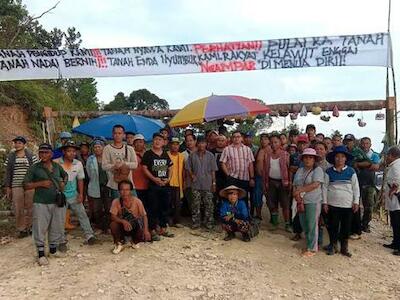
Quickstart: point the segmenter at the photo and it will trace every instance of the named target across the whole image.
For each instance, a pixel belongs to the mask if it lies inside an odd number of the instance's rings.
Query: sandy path
[[[389,232],[388,228],[378,223],[374,223],[373,233],[363,236],[363,240],[351,242],[350,247],[354,257],[350,259],[337,255],[328,258],[323,252],[310,259],[299,257],[301,244],[290,241],[283,231],[270,232],[265,227],[251,243],[245,243],[238,239],[230,242],[221,241],[223,234],[202,232],[200,236],[194,236],[189,228],[174,230],[176,237],[172,239],[165,239],[157,243],[143,245],[138,249],[125,249],[119,256],[111,255],[111,237],[102,235],[103,244],[90,247],[83,244],[78,232],[74,232],[70,244],[70,249],[66,258],[50,260],[50,265],[46,267],[38,267],[35,262],[33,248],[31,239],[19,240],[0,247],[0,299],[7,299],[106,299],[295,299],[400,299],[400,258],[394,256],[381,246]]]

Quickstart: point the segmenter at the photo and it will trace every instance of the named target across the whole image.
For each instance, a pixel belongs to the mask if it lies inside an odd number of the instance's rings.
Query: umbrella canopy
[[[196,100],[193,102],[187,105],[176,114],[169,123],[170,127],[174,127],[185,126],[191,124],[201,123],[221,119],[226,117],[243,116],[254,116],[261,114],[269,113],[270,109],[266,106],[255,100],[240,96],[222,95],[211,95],[211,96]]]
[[[152,140],[152,135],[159,130],[165,126],[161,121],[137,115],[123,114],[115,114],[113,115],[105,115],[91,120],[79,126],[72,129],[72,132],[77,133],[83,134],[92,137],[104,137],[111,140],[112,138],[112,130],[113,126],[119,124],[125,127],[125,130],[133,132],[142,134],[147,142]]]

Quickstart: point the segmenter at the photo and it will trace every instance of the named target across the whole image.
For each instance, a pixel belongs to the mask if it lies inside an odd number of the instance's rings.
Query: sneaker
[[[157,234],[152,234],[151,236],[151,240],[154,241],[160,241],[161,239],[159,235]]]
[[[400,256],[400,250],[395,250],[392,254],[396,256]]]
[[[45,266],[49,264],[49,263],[48,259],[44,256],[42,256],[38,258],[38,262],[39,266]]]
[[[87,240],[87,244],[91,246],[92,245],[98,244],[100,242],[93,236],[91,237]]]
[[[389,244],[383,244],[383,247],[390,249],[394,249],[392,250],[396,249],[396,247],[393,243]]]
[[[63,252],[63,253],[67,252],[68,249],[67,244],[68,243],[61,243],[63,244],[59,244],[58,247],[58,252]]]
[[[291,223],[286,223],[285,226],[285,231],[291,233],[293,233],[293,230],[291,225],[289,224]]]
[[[225,237],[224,236],[224,241],[229,241],[235,238],[235,234],[233,233],[227,233]]]
[[[371,231],[369,226],[363,226],[362,231],[366,233],[370,233]]]
[[[174,234],[167,231],[164,231],[160,234],[165,237],[172,238],[175,236]]]
[[[47,257],[52,258],[64,258],[66,257],[66,253],[64,252],[57,251],[54,253],[49,253],[49,256]]]
[[[352,240],[357,240],[361,239],[361,235],[357,234],[353,234],[348,237]]]
[[[29,236],[29,235],[28,231],[20,231],[18,234],[18,238],[21,239]]]
[[[116,255],[120,253],[124,249],[122,244],[121,243],[117,243],[116,245],[115,243],[114,250],[113,248],[112,253]]]
[[[242,239],[244,242],[250,242],[251,240],[250,236],[248,235],[250,234],[243,234]]]
[[[200,228],[200,224],[192,224],[191,227],[192,230],[196,230]]]
[[[183,225],[179,223],[176,223],[172,225],[173,227],[178,228],[184,228],[184,226]]]
[[[297,233],[290,239],[293,241],[298,241],[302,239],[302,238],[301,234]]]

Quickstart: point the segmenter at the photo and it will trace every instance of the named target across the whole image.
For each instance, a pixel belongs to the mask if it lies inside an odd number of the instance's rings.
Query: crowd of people
[[[50,144],[40,144],[37,157],[26,148],[26,139],[21,136],[14,138],[14,147],[6,161],[5,186],[8,198],[12,200],[16,218],[16,225],[20,239],[32,235],[37,250],[39,266],[48,264],[48,257],[62,257],[69,247],[65,232],[76,227],[71,222],[71,213],[75,214],[88,246],[99,243],[96,235],[100,232],[112,235],[114,243],[113,253],[118,254],[129,245],[133,247],[142,242],[155,242],[175,236],[170,227],[182,228],[185,215],[191,217],[191,229],[198,230],[202,227],[210,232],[220,225],[226,234],[223,240],[231,240],[240,232],[243,241],[248,242],[258,234],[259,226],[267,215],[271,230],[277,230],[282,222],[284,230],[292,234],[291,240],[305,239],[304,257],[312,257],[322,248],[329,256],[338,253],[350,258],[349,239],[358,240],[363,233],[369,233],[372,214],[378,203],[375,172],[387,167],[384,197],[393,230],[393,243],[382,245],[394,250],[393,254],[400,255],[400,204],[398,194],[400,187],[400,147],[392,146],[383,158],[371,149],[371,138],[364,137],[357,141],[353,134],[328,136],[316,132],[315,126],[310,124],[303,135],[295,128],[286,133],[260,133],[258,142],[252,132],[243,133],[237,130],[228,134],[226,130],[210,131],[196,135],[194,129],[185,129],[182,141],[165,128],[154,134],[151,145],[147,145],[142,134],[126,131],[122,125],[115,125],[112,130],[113,141],[108,144],[100,137],[77,145],[69,132],[60,133],[60,145],[54,149]],[[329,244],[323,245],[324,227],[329,234]],[[262,215],[264,200],[270,213]],[[49,250],[46,256],[46,239]]]

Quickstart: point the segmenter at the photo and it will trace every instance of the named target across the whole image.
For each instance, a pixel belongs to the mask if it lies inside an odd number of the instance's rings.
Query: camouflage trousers
[[[364,186],[362,187],[361,188],[361,195],[362,203],[364,208],[362,220],[362,226],[364,227],[368,227],[369,223],[370,222],[372,218],[372,214],[375,206],[376,198],[376,188],[373,186]]]
[[[192,218],[193,225],[200,226],[201,222],[201,208],[204,207],[204,224],[208,227],[213,225],[213,216],[214,210],[213,197],[213,193],[209,191],[201,190],[197,190],[193,189],[193,194],[191,206]]]

